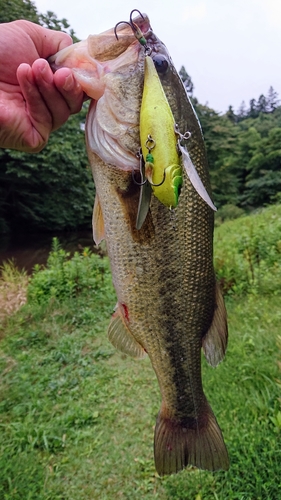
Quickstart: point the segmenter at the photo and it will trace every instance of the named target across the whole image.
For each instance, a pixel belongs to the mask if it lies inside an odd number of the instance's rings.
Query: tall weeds
[[[16,266],[14,261],[6,261],[0,268],[0,320],[3,320],[6,316],[11,314],[16,311],[26,302],[27,292],[28,278],[27,274],[24,270],[20,271]]]

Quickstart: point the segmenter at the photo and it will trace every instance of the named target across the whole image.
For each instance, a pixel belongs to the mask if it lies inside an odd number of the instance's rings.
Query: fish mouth
[[[118,35],[114,27],[98,35],[90,35],[87,39],[67,47],[50,57],[48,61],[53,72],[63,67],[70,68],[81,85],[85,93],[90,97],[96,100],[102,96],[105,88],[103,78],[107,73],[116,71],[120,68],[125,65],[135,64],[138,58],[140,52],[143,48],[136,38],[131,26],[122,21],[118,26]],[[146,38],[150,38],[152,30],[148,16],[145,13],[140,16],[137,16],[133,21],[139,28]]]

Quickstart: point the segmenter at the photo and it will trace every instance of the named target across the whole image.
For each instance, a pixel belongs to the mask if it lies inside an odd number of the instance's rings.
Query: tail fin
[[[155,467],[160,476],[177,473],[188,465],[192,465],[202,469],[213,471],[221,469],[226,470],[229,468],[229,460],[227,450],[223,439],[222,434],[210,405],[206,402],[205,409],[201,416],[197,419],[173,420],[165,417],[162,407],[157,419],[155,431],[154,446]]]

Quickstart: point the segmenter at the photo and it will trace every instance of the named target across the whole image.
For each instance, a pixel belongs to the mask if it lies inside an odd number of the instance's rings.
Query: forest
[[[234,111],[231,105],[226,113],[222,114],[199,102],[195,95],[193,82],[183,65],[180,74],[192,101],[201,123],[207,150],[213,195],[221,220],[232,218],[269,204],[281,202],[281,107],[278,95],[272,87],[265,89],[265,94],[251,100],[247,106],[244,101],[238,110]],[[70,230],[90,226],[94,194],[94,187],[86,153],[84,137],[84,126],[87,109],[87,102],[80,113],[71,117],[66,124],[52,135],[46,148],[41,152],[34,155],[6,149],[0,149],[0,234],[21,230],[37,231]],[[77,41],[74,30],[70,27],[66,19],[58,19],[55,13],[40,14],[31,0],[0,0],[0,22],[8,22],[19,18],[29,20],[51,29],[67,31]]]

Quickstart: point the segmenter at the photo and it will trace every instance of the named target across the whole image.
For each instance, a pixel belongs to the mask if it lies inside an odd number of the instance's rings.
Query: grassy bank
[[[252,240],[256,236],[247,230],[250,217],[221,225],[216,232],[216,263],[218,275],[225,288],[229,320],[230,340],[226,360],[214,370],[203,361],[203,380],[206,393],[223,431],[230,455],[231,467],[227,473],[210,473],[189,469],[171,477],[159,478],[155,472],[153,460],[153,429],[160,402],[158,386],[148,359],[135,361],[115,351],[106,338],[106,329],[115,301],[107,260],[89,254],[88,250],[68,261],[65,253],[56,247],[45,271],[36,270],[29,286],[27,304],[2,323],[0,351],[0,498],[4,500],[72,500],[114,499],[209,500],[257,500],[281,498],[280,466],[281,462],[281,443],[280,388],[276,382],[281,376],[277,362],[281,357],[277,344],[281,326],[279,270],[281,256],[278,252],[279,217],[264,224],[263,243],[268,246],[263,258],[253,261],[254,271],[252,275],[247,254],[231,242],[245,234]],[[267,211],[258,216],[252,227],[258,228]],[[270,267],[262,262],[271,254]],[[275,237],[267,238],[268,227]],[[244,264],[247,272],[240,271]]]

